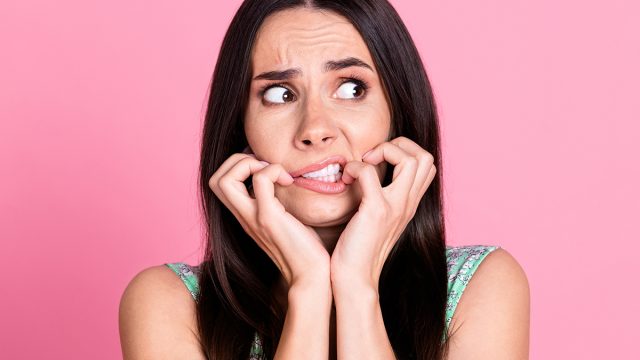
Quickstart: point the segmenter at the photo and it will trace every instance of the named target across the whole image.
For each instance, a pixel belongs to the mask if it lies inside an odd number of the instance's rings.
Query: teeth
[[[315,180],[313,181],[329,182],[334,183],[338,181],[341,177],[342,173],[339,172],[338,174],[318,177],[310,177],[308,178]]]
[[[336,163],[337,164],[331,164],[326,167],[322,169],[304,174],[302,176],[306,178],[320,178],[335,175],[339,173],[340,167],[340,165]]]

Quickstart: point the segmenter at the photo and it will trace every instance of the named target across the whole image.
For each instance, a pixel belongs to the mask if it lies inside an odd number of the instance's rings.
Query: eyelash
[[[363,100],[367,96],[367,92],[370,87],[368,83],[356,74],[352,74],[344,79],[343,77],[344,81],[339,85],[349,82],[353,82],[362,87],[366,94],[358,98],[351,99],[351,101],[355,101],[357,102]],[[285,84],[287,83],[279,82],[277,83],[267,84],[260,89],[258,95],[260,99],[263,99],[263,96],[266,91],[273,87],[282,87],[292,92],[294,92]],[[269,106],[273,105],[274,106],[281,105],[285,105],[280,103],[268,103]]]

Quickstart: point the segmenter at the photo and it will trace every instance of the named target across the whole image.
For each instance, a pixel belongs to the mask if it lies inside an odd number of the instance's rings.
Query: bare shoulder
[[[120,337],[124,360],[147,359],[174,359],[178,358],[191,359],[206,359],[200,349],[197,333],[197,324],[194,300],[182,281],[172,270],[165,265],[160,265],[147,268],[135,275],[126,288],[121,298],[119,308],[119,323]]]
[[[518,261],[506,250],[499,248],[488,255],[477,268],[461,297],[451,323],[452,335],[448,359],[529,359],[530,290],[527,276]]]

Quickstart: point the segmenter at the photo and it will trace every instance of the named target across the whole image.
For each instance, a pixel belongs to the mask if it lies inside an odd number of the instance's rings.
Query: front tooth
[[[323,169],[322,169],[308,173],[307,174],[308,177],[318,177],[327,175],[327,171],[326,167]]]
[[[325,170],[323,170],[323,176],[327,176],[334,173],[336,169],[335,170],[335,165],[338,165],[336,164],[331,164],[326,167],[325,166]]]
[[[340,165],[336,163],[337,164],[331,164],[324,168],[316,171],[307,173],[308,174],[303,174],[303,177],[318,177],[329,176],[329,174],[333,174],[339,172],[340,166]]]
[[[319,170],[317,171],[310,172],[304,175],[306,177],[317,177],[321,175],[321,171]]]

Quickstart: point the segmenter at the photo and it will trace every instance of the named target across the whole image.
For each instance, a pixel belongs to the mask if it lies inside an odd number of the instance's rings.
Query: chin
[[[316,214],[310,214],[306,212],[299,214],[292,214],[302,223],[309,226],[316,227],[324,227],[335,226],[343,224],[348,222],[355,212],[354,210],[350,211],[344,212],[337,214],[336,213],[330,214],[324,214],[320,215]]]
[[[304,199],[296,194],[291,194],[283,204],[286,210],[304,224],[309,226],[320,227],[339,225],[348,222],[357,210],[359,202],[355,200],[345,192],[345,196],[333,197],[327,197],[321,194]]]

